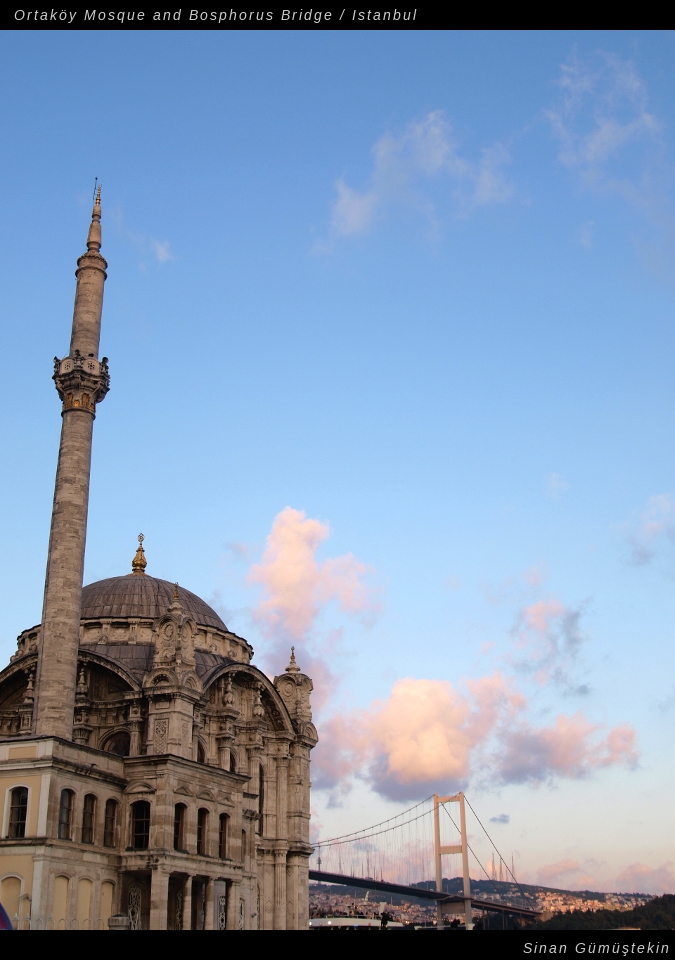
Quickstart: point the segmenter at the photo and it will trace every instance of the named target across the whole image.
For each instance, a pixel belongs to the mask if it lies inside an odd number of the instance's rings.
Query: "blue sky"
[[[672,819],[663,796],[672,789],[675,484],[673,477],[674,39],[672,33],[15,33],[2,34],[0,269],[5,333],[2,499],[3,660],[11,655],[18,632],[39,621],[59,423],[50,361],[67,350],[77,256],[84,250],[94,175],[103,183],[103,252],[109,263],[101,344],[111,363],[112,387],[96,418],[86,582],[128,572],[137,532],[145,532],[149,573],[180,582],[219,607],[231,628],[251,640],[263,669],[280,673],[291,642],[314,681],[323,754],[316,753],[315,826],[324,836],[374,820],[438,789],[464,787],[484,817],[508,814],[498,840],[524,878],[597,889],[674,889]]]

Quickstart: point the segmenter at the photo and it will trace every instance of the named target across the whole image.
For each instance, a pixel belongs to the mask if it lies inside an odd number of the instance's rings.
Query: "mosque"
[[[310,752],[318,740],[310,708],[311,680],[299,670],[292,650],[288,668],[272,681],[252,664],[253,647],[230,630],[211,607],[187,588],[148,575],[142,534],[129,572],[82,587],[93,427],[97,405],[110,389],[107,358],[98,358],[106,262],[101,255],[101,202],[98,188],[85,252],[79,259],[70,349],[66,358],[55,358],[53,378],[62,404],[62,425],[48,553],[42,622],[22,632],[8,666],[0,674],[0,900],[18,929],[308,929]]]

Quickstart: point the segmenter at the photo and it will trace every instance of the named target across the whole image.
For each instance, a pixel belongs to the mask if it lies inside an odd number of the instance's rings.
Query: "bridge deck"
[[[362,878],[318,871],[309,869],[309,880],[381,891],[389,893],[446,903],[455,903],[465,901],[462,896],[443,893],[433,890],[379,881],[369,878]],[[531,919],[536,919],[540,916],[540,912],[534,909],[513,906],[505,902],[500,902],[471,897],[472,906],[478,909],[500,913],[507,913]]]

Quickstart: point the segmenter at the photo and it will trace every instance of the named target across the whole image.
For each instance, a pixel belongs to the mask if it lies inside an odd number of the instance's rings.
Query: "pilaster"
[[[284,843],[277,846],[275,844],[274,857],[274,929],[279,930],[286,929],[286,869],[287,847]]]

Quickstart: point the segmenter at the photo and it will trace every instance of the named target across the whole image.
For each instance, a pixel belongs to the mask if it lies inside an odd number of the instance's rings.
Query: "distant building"
[[[318,740],[310,708],[311,679],[300,672],[293,654],[285,673],[271,681],[251,663],[252,646],[230,631],[212,608],[186,588],[149,576],[141,535],[130,573],[82,587],[93,424],[97,405],[109,390],[107,359],[98,360],[102,301],[107,265],[101,254],[100,189],[93,210],[85,254],[80,258],[69,356],[55,360],[54,380],[62,403],[62,428],[48,556],[42,623],[20,634],[17,651],[0,676],[0,901],[19,926],[48,929],[106,928],[112,914],[133,929],[308,929],[308,894],[310,751]]]

